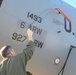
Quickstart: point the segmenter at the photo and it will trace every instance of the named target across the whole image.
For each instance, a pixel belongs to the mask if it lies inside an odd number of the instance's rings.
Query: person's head
[[[6,58],[8,56],[15,56],[15,52],[13,48],[12,47],[8,45],[9,46],[3,46],[0,51],[1,56],[4,58]]]

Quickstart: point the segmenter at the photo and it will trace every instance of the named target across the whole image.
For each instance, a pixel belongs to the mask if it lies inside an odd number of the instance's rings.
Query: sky
[[[76,8],[76,0],[62,0],[69,4]]]

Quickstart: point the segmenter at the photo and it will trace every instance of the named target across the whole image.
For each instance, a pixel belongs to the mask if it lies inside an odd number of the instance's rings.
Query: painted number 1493
[[[39,23],[43,22],[42,21],[42,18],[38,16],[33,14],[33,13],[28,12],[27,17],[27,18],[31,18],[31,20],[33,20]]]

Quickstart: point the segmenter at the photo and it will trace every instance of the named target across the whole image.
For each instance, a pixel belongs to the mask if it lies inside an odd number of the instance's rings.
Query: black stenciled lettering
[[[37,47],[38,42],[37,40],[34,40],[35,45],[37,48],[38,46]]]
[[[33,14],[32,15],[31,13],[30,18],[33,19]]]
[[[30,18],[35,21],[39,23],[43,22],[42,21],[42,18],[32,13],[28,12],[27,17],[28,18]]]
[[[33,14],[30,14],[30,12],[28,12],[27,17],[33,19]]]
[[[17,41],[21,42],[22,36],[23,35],[19,34],[17,40]]]
[[[42,29],[37,28],[37,34],[41,35],[42,31]]]
[[[35,32],[33,33],[37,33],[37,29],[34,25],[32,30]]]
[[[23,36],[23,38],[22,42],[23,42],[28,38],[25,36]]]
[[[42,48],[43,44],[45,43],[38,41],[38,47]]]
[[[18,33],[13,33],[13,35],[12,39],[15,40],[16,40],[18,35],[16,34]]]
[[[37,21],[38,17],[37,15],[34,15],[34,21]]]
[[[38,17],[38,22],[41,23],[42,22],[42,18],[40,17]]]
[[[25,28],[25,22],[21,22],[20,26],[21,28]]]
[[[33,26],[33,29],[34,33],[41,35],[42,29],[38,28],[35,26]]]
[[[30,29],[35,33],[39,35],[41,35],[42,31],[43,30],[35,26],[30,25],[29,28]]]
[[[39,48],[42,48],[44,43],[37,40],[34,40],[35,46]]]
[[[12,39],[17,41],[20,42],[24,42],[27,38],[28,37],[21,35],[23,34],[13,33]]]

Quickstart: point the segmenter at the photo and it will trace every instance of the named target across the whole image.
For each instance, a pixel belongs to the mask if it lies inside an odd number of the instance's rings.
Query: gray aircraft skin
[[[34,75],[75,75],[76,73],[76,24],[76,9],[71,6],[68,4],[60,0],[0,0],[0,48],[5,45],[11,45],[15,50],[17,54],[22,51],[23,51],[24,47],[25,49],[28,42],[27,38],[27,34],[26,32],[29,27],[33,32],[34,33],[33,35],[34,41],[36,48],[35,47],[35,52],[31,60],[29,61],[28,62],[27,67],[27,71],[31,72]],[[2,59],[3,58],[0,58],[0,62]]]

